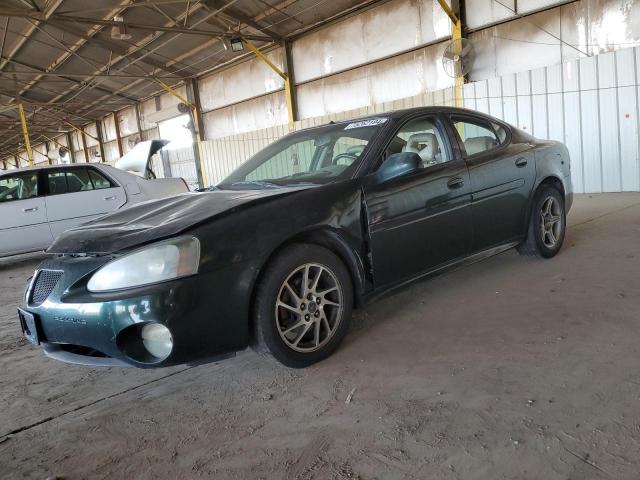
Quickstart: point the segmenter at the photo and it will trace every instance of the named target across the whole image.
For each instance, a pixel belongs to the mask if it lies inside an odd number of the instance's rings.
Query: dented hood
[[[112,253],[179,234],[190,228],[219,216],[232,213],[247,206],[294,193],[312,187],[285,188],[253,191],[233,191],[221,190],[199,193],[188,193],[143,203],[113,213],[65,232],[58,237],[46,252],[56,254],[97,254]]]

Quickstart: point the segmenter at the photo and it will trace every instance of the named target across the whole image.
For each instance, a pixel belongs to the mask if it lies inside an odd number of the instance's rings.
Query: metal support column
[[[30,142],[29,135],[27,127],[26,117],[22,102],[18,105],[20,117],[22,130],[24,140],[25,148],[27,153],[29,165],[32,166],[33,164],[33,154]]]
[[[140,117],[139,104],[135,104],[134,107],[135,112],[136,116],[136,122],[138,133],[139,141],[143,141],[143,131]]]
[[[116,139],[119,157],[121,157],[124,155],[121,135],[119,123],[119,119],[117,113],[118,112],[113,112],[114,123],[115,129]]]
[[[294,83],[291,77],[277,66],[256,47],[249,39],[243,38],[244,41],[249,49],[261,60],[265,63],[277,74],[284,80],[284,88],[288,114],[289,125],[289,129],[293,130],[295,119],[296,121],[295,100]],[[290,60],[290,52],[288,55],[287,53],[286,43],[285,48],[284,60],[285,66],[292,67]]]
[[[190,111],[193,128],[192,133],[194,137],[194,154],[196,161],[196,169],[199,183],[201,188],[208,187],[203,162],[201,139],[201,127],[199,123],[200,113],[200,109],[195,102],[197,97],[199,101],[197,86],[195,80],[188,80],[185,82],[188,99],[183,96],[175,89],[161,81],[157,80],[163,89],[181,101]]]
[[[97,119],[96,124],[96,129],[98,140],[98,146],[100,154],[101,162],[105,162],[106,161],[105,154],[103,138],[103,135],[101,125],[101,121]]]
[[[67,148],[69,153],[70,162],[72,163],[76,163],[76,161],[74,149],[71,132],[67,132],[66,135],[67,144]]]
[[[449,17],[452,23],[452,39],[454,42],[458,41],[458,49],[460,45],[459,41],[463,38],[460,0],[451,0],[451,6],[444,0],[437,0],[443,10]],[[455,77],[455,90],[454,88],[455,104],[456,107],[463,107],[463,86],[465,82],[464,76]]]
[[[16,168],[20,168],[20,165],[19,160],[17,155],[16,155],[12,158],[14,158],[14,163]]]
[[[196,157],[196,169],[199,183],[202,188],[206,187],[205,179],[204,156],[202,152],[202,146],[201,142],[204,137],[202,127],[203,129],[202,108],[201,110],[200,97],[197,82],[194,78],[186,80],[186,87],[187,99],[191,107],[191,113],[193,129],[194,143],[194,154]]]
[[[51,165],[53,164],[49,154],[50,151],[48,142],[46,142],[44,143],[45,151],[45,155],[47,159],[49,165]]]
[[[292,46],[292,42],[286,40],[283,44],[283,51],[284,71],[288,77],[285,81],[285,96],[288,108],[289,116],[290,130],[292,130],[293,122],[298,121],[299,119],[298,114],[297,93],[295,79],[295,75],[293,63]]]
[[[82,141],[82,145],[84,153],[85,161],[87,164],[89,161],[89,155],[85,135],[80,135]]]

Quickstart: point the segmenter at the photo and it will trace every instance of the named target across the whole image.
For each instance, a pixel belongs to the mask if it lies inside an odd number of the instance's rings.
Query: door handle
[[[460,177],[452,177],[447,183],[448,188],[450,189],[454,189],[461,188],[464,184],[464,180]]]
[[[32,212],[34,212],[38,210],[38,207],[33,207],[29,208],[23,208],[23,212],[27,213]]]
[[[117,199],[117,196],[109,196],[102,198],[106,201],[109,201]]]
[[[521,168],[526,166],[528,162],[529,161],[525,158],[518,158],[515,163],[516,167]]]

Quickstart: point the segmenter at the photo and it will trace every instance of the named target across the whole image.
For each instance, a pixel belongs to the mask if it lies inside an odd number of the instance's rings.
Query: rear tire
[[[254,331],[253,348],[259,352],[268,352],[284,365],[294,368],[303,368],[326,358],[335,351],[347,332],[353,305],[353,289],[350,275],[341,260],[328,249],[313,244],[294,244],[278,254],[269,264],[257,288],[253,311]]]
[[[520,254],[532,256],[539,258],[550,258],[556,255],[563,244],[566,228],[566,217],[564,199],[561,193],[555,188],[549,185],[544,185],[539,188],[534,197],[526,239],[516,247]]]

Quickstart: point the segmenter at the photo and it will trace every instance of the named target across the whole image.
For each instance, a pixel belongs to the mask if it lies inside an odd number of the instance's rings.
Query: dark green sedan
[[[24,335],[53,359],[89,365],[152,367],[211,361],[250,346],[270,354],[289,367],[305,367],[332,354],[345,336],[353,309],[393,289],[447,268],[516,247],[520,252],[544,258],[553,257],[562,246],[572,195],[568,151],[562,143],[539,140],[497,119],[472,111],[439,106],[401,111],[299,131],[286,136],[255,155],[214,188],[136,205],[63,233],[48,250],[49,257],[38,268],[28,286],[19,315]]]

